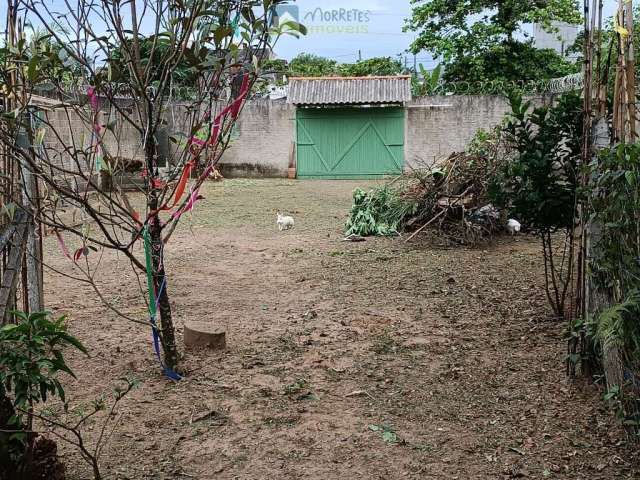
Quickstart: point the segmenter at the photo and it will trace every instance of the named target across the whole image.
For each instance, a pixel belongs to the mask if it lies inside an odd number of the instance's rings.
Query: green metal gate
[[[297,174],[299,178],[328,178],[332,179],[373,178],[385,175],[396,175],[402,173],[404,161],[404,109],[392,107],[384,108],[347,108],[297,109],[296,124],[297,146]]]

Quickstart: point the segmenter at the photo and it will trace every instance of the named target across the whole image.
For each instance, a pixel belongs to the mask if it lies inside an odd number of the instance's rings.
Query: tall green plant
[[[33,422],[36,405],[45,402],[49,397],[56,396],[65,402],[65,393],[64,388],[58,377],[61,372],[76,377],[67,365],[64,355],[65,348],[72,347],[84,353],[88,353],[83,345],[66,331],[65,316],[53,321],[47,311],[28,314],[16,312],[17,323],[4,326],[0,330],[0,401],[6,409],[9,402],[13,413],[5,425],[0,425],[0,449],[6,460],[18,463],[21,456],[27,454],[34,438],[30,433],[33,429]]]
[[[413,90],[416,95],[433,95],[436,93],[437,89],[440,84],[442,75],[442,65],[439,64],[431,71],[426,70],[422,64],[419,64],[419,72],[422,79],[420,79],[415,75],[413,81]]]
[[[597,162],[590,165],[592,188],[589,193],[590,221],[597,229],[591,251],[590,273],[596,285],[610,293],[615,302],[613,306],[590,319],[589,329],[598,347],[603,350],[613,346],[621,352],[628,366],[640,365],[640,280],[640,144],[621,144],[601,153]]]
[[[583,119],[582,102],[578,94],[571,93],[560,97],[555,105],[532,108],[531,102],[525,102],[520,95],[512,95],[510,101],[512,110],[505,125],[505,133],[514,154],[512,161],[507,162],[501,173],[494,179],[490,188],[490,195],[494,203],[506,209],[509,214],[537,233],[542,241],[545,260],[546,284],[547,295],[555,314],[560,317],[564,316],[566,299],[572,285],[574,219],[577,196],[578,163],[581,155]],[[562,251],[562,259],[557,259],[553,233],[559,231],[565,232],[565,247]]]

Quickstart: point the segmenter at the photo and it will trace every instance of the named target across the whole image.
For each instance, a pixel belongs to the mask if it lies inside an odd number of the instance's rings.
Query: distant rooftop
[[[411,76],[372,76],[370,77],[294,77],[289,79],[288,103],[299,105],[338,105],[395,104],[409,102],[411,98]]]

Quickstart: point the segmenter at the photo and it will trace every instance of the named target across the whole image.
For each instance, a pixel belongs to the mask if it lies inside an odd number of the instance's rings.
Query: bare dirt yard
[[[67,384],[72,407],[88,405],[125,375],[134,375],[142,384],[122,403],[120,423],[104,451],[102,470],[109,479],[494,479],[527,478],[588,479],[640,478],[637,447],[630,445],[601,400],[602,392],[591,385],[570,385],[565,377],[563,325],[549,321],[538,244],[534,238],[501,239],[480,249],[438,247],[437,242],[407,244],[401,239],[370,239],[362,243],[343,243],[341,234],[354,188],[364,182],[260,180],[231,180],[208,186],[191,219],[175,234],[167,248],[171,295],[180,335],[185,319],[203,320],[227,328],[227,352],[187,352],[183,363],[189,376],[177,385],[163,378],[153,352],[149,328],[124,321],[104,307],[90,288],[47,273],[47,302],[55,312],[69,314],[71,331],[91,350],[90,359],[74,353],[70,361],[79,379]],[[117,308],[144,320],[145,306],[137,281],[125,259],[109,254],[104,257],[98,277],[106,295]],[[90,479],[89,470],[74,449],[62,448],[70,479]],[[60,254],[54,237],[46,239],[47,261],[61,270],[72,273],[72,265]],[[278,209],[295,215],[296,229],[279,233],[274,220]],[[85,431],[89,444],[99,435],[102,416]]]

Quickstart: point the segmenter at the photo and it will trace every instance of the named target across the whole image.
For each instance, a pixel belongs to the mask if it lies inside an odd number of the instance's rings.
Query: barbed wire
[[[483,81],[441,82],[427,92],[424,85],[419,85],[414,92],[417,96],[424,95],[503,95],[510,92],[516,91],[526,95],[559,94],[583,89],[584,81],[582,72],[548,80],[522,81]],[[195,101],[198,97],[198,90],[192,87],[184,86],[173,86],[170,92],[168,100],[176,102],[185,101]],[[135,97],[128,83],[114,84],[108,86],[110,95],[115,99],[130,99]],[[64,91],[55,92],[68,95],[72,97],[83,96],[89,87],[85,86],[70,86]],[[41,85],[35,90],[39,94],[48,96],[56,90],[52,85]],[[250,98],[255,99],[268,98],[268,92],[255,91]],[[149,87],[148,95],[155,96],[155,87]]]
[[[500,95],[508,92],[517,91],[522,93],[531,95],[552,94],[558,94],[582,89],[583,85],[583,73],[578,73],[563,77],[545,80],[523,81],[504,81],[500,80],[494,81],[450,82],[444,82],[437,85],[429,94],[432,95]]]

